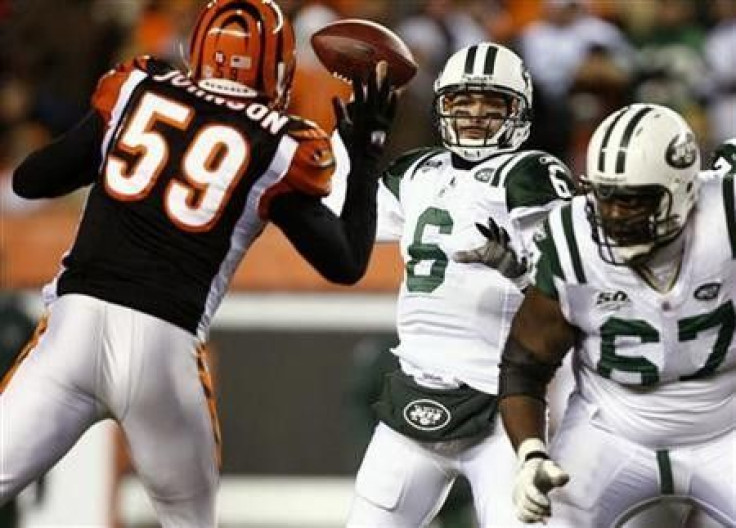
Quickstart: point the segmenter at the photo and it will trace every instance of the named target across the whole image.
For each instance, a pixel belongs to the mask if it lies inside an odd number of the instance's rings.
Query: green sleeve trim
[[[724,176],[722,185],[723,193],[725,214],[726,218],[725,219],[728,231],[729,240],[731,249],[732,259],[736,259],[736,209],[734,201],[734,180],[732,176]]]
[[[548,220],[544,220],[542,228],[542,232],[535,238],[535,242],[539,251],[540,255],[536,265],[536,270],[534,276],[535,287],[550,298],[558,299],[558,293],[555,286],[554,281],[555,276],[564,280],[564,274],[560,262],[556,246],[552,237]]]
[[[509,158],[503,162],[495,172],[491,182],[491,185],[495,187],[499,187],[501,180],[501,176],[504,172],[507,166],[515,159],[514,156],[509,156]]]
[[[430,147],[423,147],[406,152],[394,160],[384,172],[382,176],[382,180],[384,184],[395,197],[400,201],[400,183],[405,174],[414,163],[415,166],[414,171],[427,159],[437,153],[441,152],[441,149]]]
[[[570,200],[574,194],[575,187],[570,169],[557,158],[540,151],[534,151],[528,154],[519,162],[511,168],[506,178],[507,209],[510,211],[519,207],[527,207],[542,206],[557,200]]]
[[[572,209],[569,205],[562,208],[561,213],[562,224],[570,255],[576,279],[579,284],[587,283],[578,246],[575,235],[572,219]]]
[[[401,176],[397,176],[387,172],[385,172],[382,178],[382,180],[387,189],[393,194],[397,201],[400,201],[400,190]]]

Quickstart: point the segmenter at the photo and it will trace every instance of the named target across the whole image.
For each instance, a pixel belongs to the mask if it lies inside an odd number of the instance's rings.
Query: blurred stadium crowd
[[[592,128],[613,108],[631,101],[663,103],[683,113],[704,142],[706,157],[710,147],[736,132],[736,0],[282,0],[278,2],[293,19],[298,36],[299,66],[292,101],[292,110],[330,128],[332,124],[331,94],[348,94],[348,87],[332,77],[319,65],[308,44],[311,33],[338,18],[359,17],[380,21],[395,29],[412,49],[420,65],[420,73],[411,84],[403,100],[389,155],[436,141],[432,118],[432,83],[442,63],[455,50],[485,38],[513,47],[527,63],[535,82],[535,121],[529,146],[542,148],[563,158],[578,174],[582,169],[582,153]],[[16,164],[28,153],[71,127],[88,109],[88,99],[99,76],[118,61],[136,54],[153,54],[182,66],[192,19],[204,0],[0,0],[0,195],[1,215],[21,215],[46,206],[15,199],[9,187],[9,176]]]

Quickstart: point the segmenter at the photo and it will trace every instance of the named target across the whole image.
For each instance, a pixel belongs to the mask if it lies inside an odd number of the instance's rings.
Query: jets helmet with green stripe
[[[444,146],[466,160],[473,162],[482,160],[495,153],[517,150],[529,136],[531,124],[532,86],[529,74],[522,60],[512,51],[496,43],[484,42],[458,50],[448,60],[435,82],[434,116]],[[468,118],[449,109],[448,101],[460,94],[491,94],[502,97],[507,108],[504,116],[492,115],[485,116],[485,134],[465,138],[461,132],[460,120]],[[492,126],[493,121],[500,122],[500,126]]]
[[[587,154],[587,173],[582,182],[587,191],[587,215],[592,227],[593,239],[597,243],[602,259],[613,264],[635,265],[658,248],[674,239],[682,231],[697,197],[700,165],[700,153],[693,131],[680,115],[667,107],[653,104],[633,104],[613,113],[598,126],[589,143]]]

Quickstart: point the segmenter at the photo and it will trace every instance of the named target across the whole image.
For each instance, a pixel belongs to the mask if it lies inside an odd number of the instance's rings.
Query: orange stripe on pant
[[[17,356],[13,364],[4,376],[0,380],[0,394],[4,391],[17,370],[21,364],[29,355],[36,346],[41,337],[47,329],[47,324],[48,316],[44,315],[39,322],[32,336]]]
[[[218,468],[221,469],[222,462],[221,453],[222,447],[220,426],[218,416],[214,389],[211,376],[207,367],[206,358],[208,352],[205,344],[200,344],[197,348],[197,364],[199,377],[206,399],[212,423],[213,433],[215,441],[216,457]]]

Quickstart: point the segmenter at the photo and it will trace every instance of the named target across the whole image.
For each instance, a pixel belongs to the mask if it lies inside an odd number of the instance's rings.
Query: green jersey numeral
[[[659,332],[647,322],[642,320],[627,320],[612,318],[605,322],[600,329],[601,337],[601,357],[597,367],[598,373],[607,378],[611,378],[613,371],[641,374],[641,385],[650,385],[659,381],[658,367],[644,357],[629,357],[616,354],[616,338],[626,336],[639,338],[642,343],[650,343],[659,342]]]
[[[438,208],[430,207],[419,216],[415,229],[412,243],[407,249],[410,259],[406,266],[407,274],[407,291],[430,293],[442,284],[445,278],[445,274],[448,263],[448,257],[437,244],[423,242],[426,226],[436,226],[441,234],[451,234],[453,227],[453,221],[448,211]],[[417,274],[417,265],[423,261],[433,261],[427,274]]]
[[[643,343],[660,343],[660,332],[644,320],[628,320],[612,318],[601,326],[601,357],[597,366],[598,373],[607,378],[611,378],[614,371],[641,374],[640,384],[645,386],[657,383],[660,378],[658,366],[643,357],[620,356],[616,352],[616,338],[621,337],[636,337]],[[683,376],[679,379],[686,381],[706,377],[714,373],[723,361],[730,346],[736,326],[736,315],[732,302],[728,301],[712,312],[679,320],[678,325],[678,342],[693,341],[700,333],[718,327],[718,332],[712,351],[701,368],[692,374]]]

